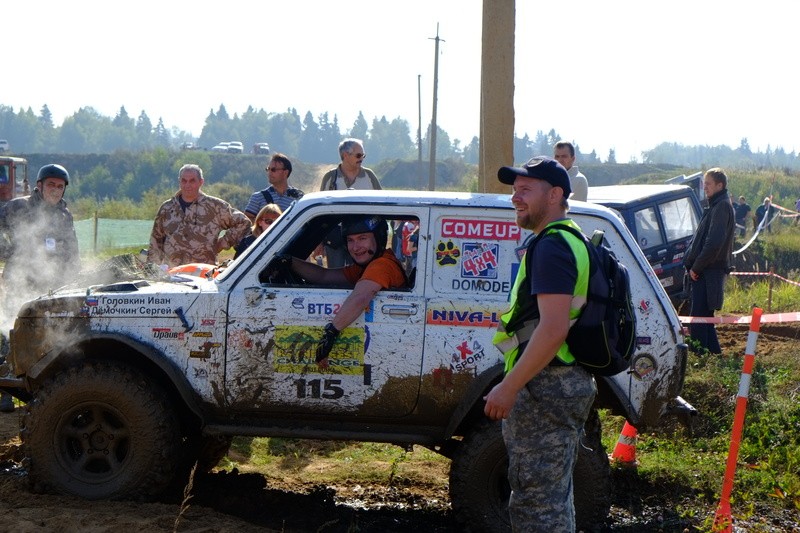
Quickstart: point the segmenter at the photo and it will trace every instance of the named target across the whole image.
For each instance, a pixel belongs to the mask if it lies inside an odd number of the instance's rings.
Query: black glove
[[[329,323],[325,326],[323,334],[316,348],[316,357],[315,361],[319,363],[328,357],[336,340],[340,334],[340,331],[331,323]]]

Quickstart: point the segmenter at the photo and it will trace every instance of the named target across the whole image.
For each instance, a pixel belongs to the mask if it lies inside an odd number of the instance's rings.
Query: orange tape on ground
[[[751,322],[752,316],[699,317],[685,316],[679,316],[680,322],[684,324],[721,324],[726,323],[745,324]],[[761,318],[761,323],[778,323],[795,322],[800,321],[800,312],[791,312],[787,313],[764,314]]]

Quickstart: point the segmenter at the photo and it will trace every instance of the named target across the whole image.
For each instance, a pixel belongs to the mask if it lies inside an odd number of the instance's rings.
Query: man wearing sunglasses
[[[282,211],[286,210],[292,202],[303,197],[304,191],[293,187],[288,184],[288,179],[292,171],[292,163],[283,153],[274,153],[265,169],[270,185],[265,189],[252,194],[244,211],[245,214],[251,222],[255,221],[256,216],[263,207],[269,204],[277,204]]]
[[[348,138],[339,143],[339,152],[341,163],[336,167],[324,174],[320,191],[339,190],[378,190],[382,188],[374,172],[370,169],[362,166],[366,156],[362,139]],[[336,239],[340,234],[338,226],[326,240],[324,247],[328,268],[339,268],[352,263],[351,259],[341,239]]]

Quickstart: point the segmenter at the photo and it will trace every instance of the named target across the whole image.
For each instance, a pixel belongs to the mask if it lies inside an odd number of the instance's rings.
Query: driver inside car
[[[326,268],[299,258],[287,255],[280,258],[280,262],[288,269],[315,284],[349,287],[353,289],[343,303],[331,322],[326,325],[321,339],[317,343],[315,355],[317,364],[323,368],[327,368],[329,355],[340,332],[358,318],[379,290],[386,289],[399,289],[408,287],[408,281],[401,264],[391,249],[387,248],[388,224],[382,217],[373,216],[369,217],[358,217],[345,221],[342,226],[342,234],[345,239],[347,250],[355,264],[339,268]]]

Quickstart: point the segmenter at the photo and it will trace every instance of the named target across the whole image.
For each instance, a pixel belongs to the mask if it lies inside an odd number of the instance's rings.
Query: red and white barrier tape
[[[680,322],[684,324],[718,324],[729,323],[742,324],[751,323],[752,316],[736,316],[706,317],[679,316]],[[788,313],[783,313],[765,314],[761,316],[761,323],[779,323],[796,322],[800,321],[800,312],[790,312]]]
[[[741,276],[770,276],[775,277],[785,282],[796,286],[800,286],[800,282],[793,281],[774,273],[768,272],[731,272],[730,275]]]

